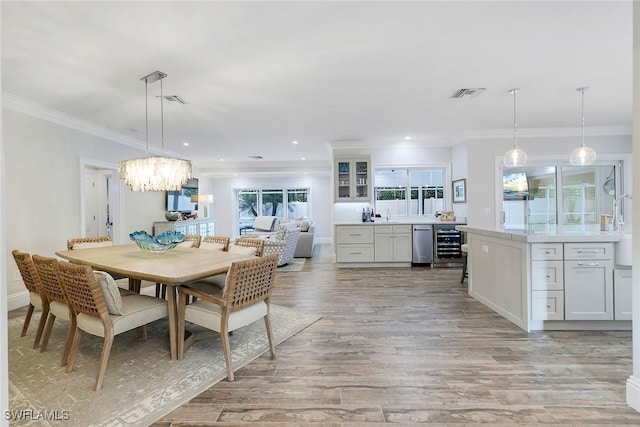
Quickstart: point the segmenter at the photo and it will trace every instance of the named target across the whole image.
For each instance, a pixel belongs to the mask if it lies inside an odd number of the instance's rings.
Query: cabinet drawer
[[[597,259],[601,259],[606,260],[613,259],[613,243],[607,242],[603,243],[564,243],[565,260]]]
[[[361,226],[337,226],[337,244],[346,244],[373,243],[373,226],[369,225],[365,225]]]
[[[563,247],[562,243],[536,243],[531,245],[531,252],[532,260],[563,260]]]
[[[337,261],[341,263],[352,262],[374,262],[374,255],[373,244],[367,245],[338,245],[336,253]]]
[[[411,225],[374,225],[374,234],[411,234]]]
[[[560,291],[564,290],[564,265],[562,261],[532,261],[532,271],[531,275],[532,279],[532,289],[541,291],[548,290],[556,290]]]
[[[564,292],[560,291],[532,291],[532,320],[564,320]]]

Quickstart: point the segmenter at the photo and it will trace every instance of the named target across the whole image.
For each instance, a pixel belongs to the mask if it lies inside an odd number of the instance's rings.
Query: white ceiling
[[[518,129],[569,129],[579,135],[581,99],[578,86],[591,86],[584,99],[587,133],[603,127],[630,130],[632,122],[632,1],[568,2],[500,1],[444,2],[20,2],[1,1],[2,91],[7,96],[22,98],[134,138],[144,146],[145,90],[141,77],[157,69],[169,74],[163,81],[165,95],[180,95],[188,104],[165,103],[165,151],[191,159],[202,168],[230,166],[246,162],[298,163],[304,155],[309,166],[327,162],[327,143],[335,147],[406,144],[405,136],[410,135],[412,145],[451,146],[464,135],[513,132],[513,99],[507,90],[518,86]],[[150,86],[150,144],[159,148],[159,82]],[[477,98],[450,99],[455,90],[465,87],[483,87],[487,90]],[[255,154],[264,156],[264,161],[247,158]]]

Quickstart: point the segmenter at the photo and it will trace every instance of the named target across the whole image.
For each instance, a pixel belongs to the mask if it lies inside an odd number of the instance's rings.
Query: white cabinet
[[[540,243],[531,245],[531,259],[532,305],[532,319],[537,320],[564,320],[564,278],[563,247],[563,243]]]
[[[335,184],[335,196],[334,198],[336,202],[365,202],[371,200],[371,179],[370,160],[367,158],[360,158],[356,159],[335,159],[335,174],[334,178]]]
[[[614,320],[632,320],[632,269],[614,269]]]
[[[412,246],[411,225],[378,225],[374,227],[374,234],[375,262],[411,262],[412,258]]]
[[[209,217],[204,219],[170,221],[154,222],[153,227],[154,231],[154,235],[156,235],[166,231],[176,231],[185,234],[194,234],[202,236],[215,235],[215,221]]]
[[[336,262],[341,263],[374,262],[374,240],[373,225],[357,225],[351,226],[347,225],[339,226],[336,226]]]
[[[613,320],[614,316],[613,285],[613,243],[565,243],[564,248],[565,255],[564,268],[564,282],[565,320]]]

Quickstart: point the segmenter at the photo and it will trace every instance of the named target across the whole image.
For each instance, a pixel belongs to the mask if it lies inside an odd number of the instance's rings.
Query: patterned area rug
[[[294,258],[292,261],[282,266],[278,267],[277,271],[280,272],[297,272],[302,271],[303,268],[305,264],[306,258]]]
[[[68,374],[59,366],[67,325],[65,321],[56,320],[46,353],[31,348],[39,316],[36,312],[25,337],[19,337],[23,317],[9,320],[9,374],[10,410],[23,420],[11,420],[11,426],[50,426],[67,425],[90,426],[146,426],[157,420],[226,377],[226,370],[219,335],[212,333],[210,337],[196,342],[186,351],[184,361],[170,361],[166,319],[148,325],[148,342],[141,342],[135,330],[116,336],[101,390],[96,392],[93,388],[102,342],[100,338],[84,334],[74,371]],[[268,344],[263,322],[259,321],[233,332],[231,339],[233,363],[236,370],[268,351]],[[272,321],[276,343],[281,343],[318,320],[321,317],[272,304]],[[194,332],[203,332],[197,326],[189,324],[187,329]]]

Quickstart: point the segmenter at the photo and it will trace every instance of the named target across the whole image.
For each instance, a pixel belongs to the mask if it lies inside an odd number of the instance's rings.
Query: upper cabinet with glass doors
[[[357,159],[336,159],[335,164],[335,174],[334,178],[335,184],[335,202],[366,202],[371,200],[371,179],[370,160],[367,158],[359,158]]]

